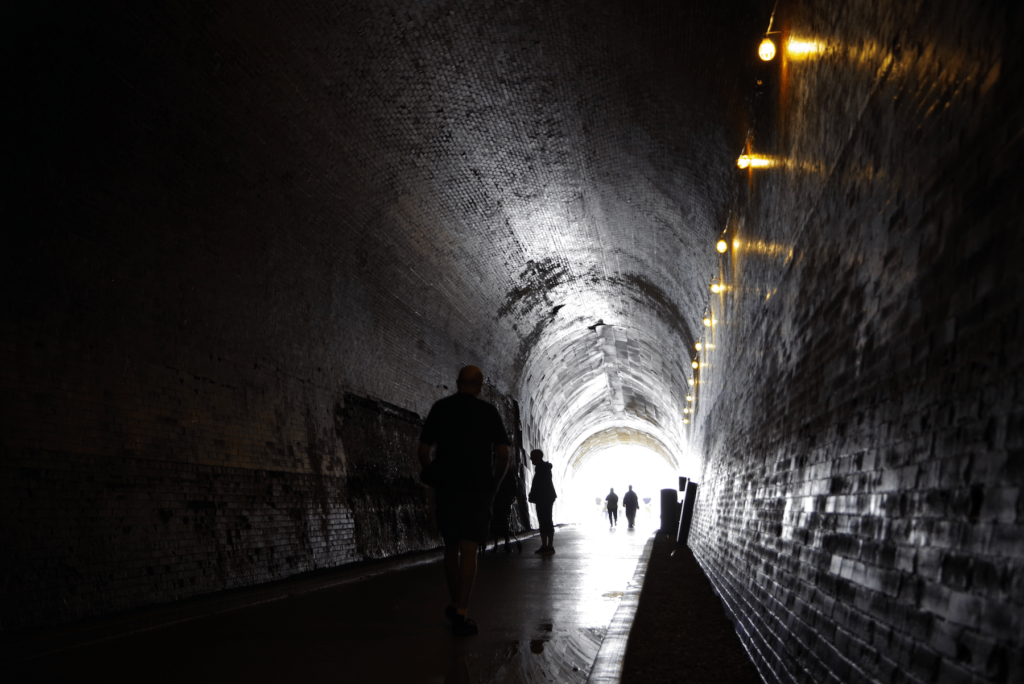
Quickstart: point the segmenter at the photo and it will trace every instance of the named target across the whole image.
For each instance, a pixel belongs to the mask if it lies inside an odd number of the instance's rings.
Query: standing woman
[[[540,449],[531,450],[530,458],[536,470],[528,497],[528,501],[535,504],[538,518],[542,545],[535,553],[547,555],[554,554],[553,540],[554,528],[552,514],[553,505],[557,496],[553,485],[552,474],[552,464],[543,461],[544,455]]]

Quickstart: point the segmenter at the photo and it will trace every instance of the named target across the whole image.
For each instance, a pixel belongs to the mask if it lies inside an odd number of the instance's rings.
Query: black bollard
[[[676,489],[661,489],[661,531],[671,536],[676,533],[676,523],[678,519],[679,509],[677,501],[678,496]]]
[[[687,542],[692,520],[694,506],[697,493],[698,485],[691,480],[687,485],[681,510],[676,538],[677,543],[685,545]]]

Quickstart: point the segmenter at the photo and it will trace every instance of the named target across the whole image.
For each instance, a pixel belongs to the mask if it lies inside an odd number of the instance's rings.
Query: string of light
[[[753,131],[749,131],[744,146],[744,153],[737,158],[737,166],[741,169],[768,168],[776,165],[776,160],[766,156],[751,154],[749,148]],[[778,0],[776,0],[771,13],[768,27],[758,48],[758,55],[764,61],[771,61],[776,55],[776,46],[769,36],[781,34],[783,31],[773,31],[774,16],[778,5]],[[717,253],[724,255],[729,249],[729,244],[725,237],[726,227],[716,245]],[[725,291],[725,285],[719,282],[719,278],[711,277],[710,282],[710,291],[715,294],[719,294]],[[711,311],[709,298],[704,312],[703,323],[705,327],[711,328],[714,322]],[[692,366],[695,372],[700,369],[699,354],[693,357]],[[698,353],[713,346],[705,343],[702,350],[702,343],[698,340],[695,346]],[[805,52],[811,51],[801,44],[800,48]],[[692,395],[687,395],[687,402],[692,402]],[[688,414],[692,411],[687,407],[683,412]],[[694,379],[688,379],[691,386],[695,383]],[[684,423],[689,423],[689,419],[684,419]]]

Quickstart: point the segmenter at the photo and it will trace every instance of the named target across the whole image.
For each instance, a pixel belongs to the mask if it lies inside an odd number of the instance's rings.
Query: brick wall
[[[775,63],[763,71],[765,86],[754,107],[752,152],[773,156],[779,166],[741,175],[739,198],[725,237],[733,244],[715,274],[727,289],[709,300],[714,324],[705,339],[695,440],[705,459],[691,545],[734,617],[745,643],[766,680],[784,682],[1008,682],[1024,680],[1024,454],[1021,450],[1024,342],[1022,285],[1024,154],[1020,10],[997,3],[862,3],[782,2],[775,20],[790,37],[821,42],[825,50],[815,58]]]
[[[534,436],[515,445],[524,489],[523,447],[539,446],[567,458],[588,429],[653,426],[678,442],[683,361],[703,283],[692,276],[714,262],[702,247],[728,211],[730,142],[742,128],[742,45],[763,8],[748,0],[739,8],[700,3],[571,0],[559,3],[395,0],[345,3],[212,2],[159,5],[107,1],[24,3],[10,10],[11,147],[0,270],[0,465],[3,475],[0,614],[4,633],[435,544],[414,474],[415,425],[467,362],[481,365],[511,429],[521,419]],[[577,401],[581,385],[599,389],[606,378],[617,394],[612,404]],[[593,324],[602,317],[609,326],[596,369]],[[551,418],[573,413],[562,438],[542,433]],[[155,575],[119,576],[120,568],[151,568]],[[262,494],[244,502],[231,497],[251,486]]]
[[[407,168],[405,142],[369,130],[378,79],[366,77],[355,110],[339,104],[323,79],[360,71],[321,60],[317,70],[288,46],[297,35],[312,49],[330,33],[316,7],[299,10],[284,18],[229,5],[155,8],[112,2],[86,8],[74,3],[39,4],[17,10],[15,116],[17,172],[10,187],[0,292],[0,627],[4,634],[286,577],[296,573],[436,546],[415,454],[419,425],[433,401],[452,392],[458,367],[475,362],[488,371],[487,397],[497,404],[514,432],[517,418],[501,350],[517,346],[510,336],[497,335],[500,345],[469,333],[488,319],[472,274],[460,274],[421,232],[447,223],[437,207],[413,205],[416,179],[388,178],[388,169]]]
[[[999,3],[781,2],[776,20],[788,34],[824,44],[818,57],[752,68],[747,62],[770,13],[769,3],[592,2],[526,3],[383,1],[360,3],[207,3],[158,7],[126,2],[32,4],[17,8],[11,50],[13,140],[0,273],[0,507],[0,618],[5,634],[432,545],[425,495],[414,482],[417,423],[466,362],[481,365],[510,428],[523,418],[530,446],[547,448],[555,425],[567,452],[604,429],[658,427],[668,438],[688,433],[706,462],[693,543],[767,677],[783,680],[1008,681],[1021,676],[1020,325],[1020,12]],[[704,332],[694,420],[681,429],[691,348]],[[776,168],[743,174],[731,166],[750,128],[752,152],[773,156]],[[723,226],[739,246],[720,257],[711,248]],[[716,275],[727,290],[712,297],[707,282]],[[699,323],[706,302],[715,321],[708,331]]]
[[[429,491],[418,482],[419,465],[415,455],[422,418],[416,413],[384,402],[299,381],[280,372],[247,373],[221,360],[203,367],[203,377],[96,351],[37,336],[28,339],[8,330],[3,380],[4,438],[0,477],[0,529],[3,533],[0,615],[4,632],[74,620],[215,591],[265,582],[353,561],[436,547],[440,542],[430,518]],[[517,426],[514,405],[489,386],[485,395],[499,407],[513,437]],[[522,473],[523,456],[519,448],[512,470]]]

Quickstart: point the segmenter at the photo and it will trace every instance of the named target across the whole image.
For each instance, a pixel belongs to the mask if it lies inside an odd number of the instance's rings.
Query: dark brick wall
[[[24,626],[54,624],[282,578],[302,572],[359,559],[343,477],[98,455],[28,449],[18,459],[6,458],[2,468],[4,533],[3,626],[8,633]]]
[[[705,459],[691,545],[732,613],[749,651],[768,682],[1015,682],[1024,680],[1024,441],[1024,308],[1024,211],[1020,192],[1024,185],[1024,67],[1019,39],[1024,12],[1003,3],[781,2],[776,20],[789,37],[818,40],[827,46],[821,57],[764,68],[765,88],[754,108],[752,150],[785,162],[780,166],[742,175],[740,197],[726,237],[737,245],[721,258],[717,275],[727,290],[711,297],[713,349],[704,351],[695,439]]]
[[[222,361],[207,362],[200,377],[168,367],[154,368],[84,347],[48,348],[43,337],[18,343],[10,330],[3,379],[4,412],[3,458],[0,464],[0,564],[4,568],[0,590],[0,616],[4,632],[74,620],[266,581],[358,560],[436,547],[440,542],[431,523],[428,492],[419,482],[415,451],[422,419],[415,413],[384,402],[311,385],[276,372],[247,373]],[[489,386],[486,396],[500,407],[512,435],[516,436],[515,405]],[[513,468],[522,473],[521,449]]]
[[[436,543],[414,474],[416,424],[467,362],[482,366],[511,429],[529,358],[540,348],[576,365],[550,385],[540,361],[537,402],[523,398],[523,421],[540,427],[545,414],[570,416],[565,451],[590,414],[594,427],[656,425],[678,438],[680,356],[703,286],[682,263],[711,264],[701,245],[727,209],[729,139],[740,132],[738,50],[708,51],[749,39],[734,32],[737,15],[749,24],[751,1],[741,9],[671,2],[482,3],[469,0],[326,3],[228,2],[148,4],[112,1],[26,3],[10,11],[10,92],[4,244],[0,250],[0,466],[3,470],[0,619],[4,633],[261,581],[357,559],[412,550]],[[601,317],[617,327],[606,335],[607,369],[620,396],[607,407],[567,402],[562,387],[604,387],[593,367],[589,325]],[[558,456],[548,434],[530,442]],[[672,376],[648,387],[663,368]]]
[[[688,437],[706,459],[692,543],[767,677],[783,680],[1008,681],[1020,678],[1022,604],[1020,295],[1021,12],[1005,3],[781,2],[775,22],[788,33],[826,45],[818,58],[754,67],[748,62],[773,4],[592,1],[509,3],[386,0],[358,3],[30,3],[11,12],[8,177],[0,270],[1,628],[9,633],[433,545],[426,494],[414,481],[417,423],[466,362],[485,368],[489,397],[517,429],[516,453],[538,445],[562,463],[593,434],[620,428],[673,449]],[[745,174],[732,166],[749,128],[752,151],[774,156],[776,168]],[[691,349],[704,334],[695,415],[683,428]],[[738,246],[720,258],[711,248],[723,226]],[[722,296],[707,293],[714,275],[727,287]],[[709,295],[714,327],[699,323]]]
[[[429,169],[410,148],[401,121],[418,115],[381,101],[378,88],[400,88],[423,75],[379,72],[384,55],[378,32],[397,20],[373,8],[215,3],[157,7],[115,2],[81,3],[36,3],[11,12],[19,34],[7,45],[12,67],[10,184],[4,203],[8,224],[2,255],[0,371],[0,629],[7,633],[265,581],[352,561],[433,547],[427,493],[418,483],[415,450],[420,421],[434,400],[450,393],[457,368],[472,361],[489,372],[488,394],[516,430],[507,359],[519,348],[514,336],[488,330],[501,291],[480,286],[480,271],[433,239],[440,227],[458,224],[460,206],[438,200],[431,187],[450,183],[445,154]],[[452,31],[447,8],[435,7],[417,20],[443,36]],[[481,249],[469,233],[464,253]],[[423,92],[418,107],[433,110]]]

